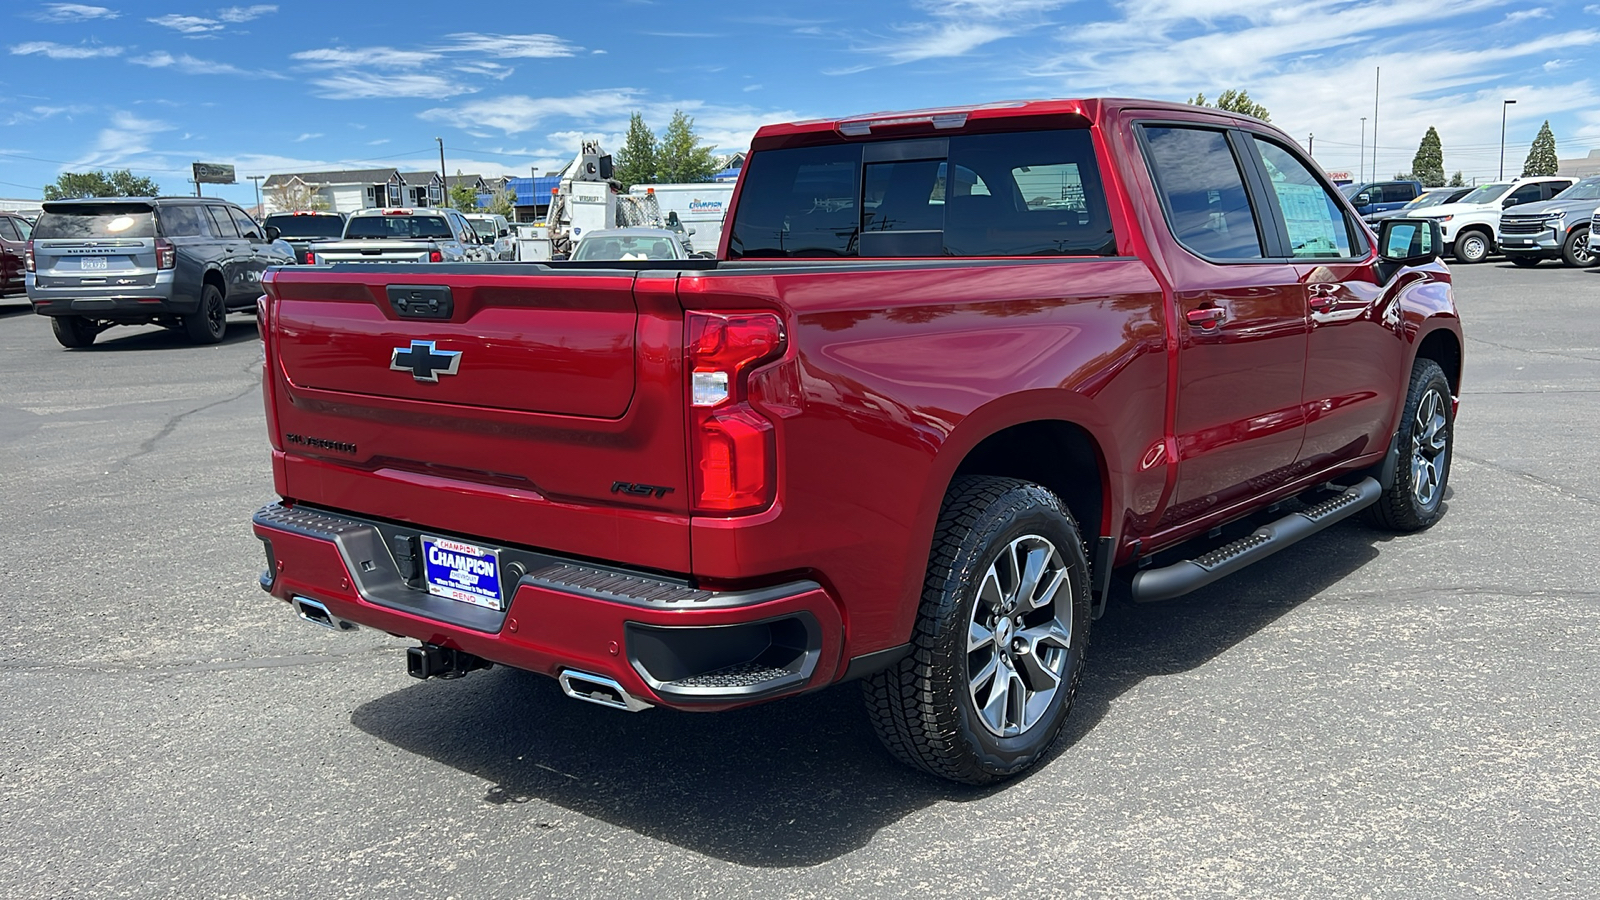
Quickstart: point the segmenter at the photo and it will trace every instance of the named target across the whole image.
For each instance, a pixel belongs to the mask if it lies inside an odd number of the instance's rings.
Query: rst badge
[[[418,382],[437,383],[440,375],[452,375],[457,374],[462,355],[461,351],[437,351],[434,341],[412,340],[409,347],[393,348],[390,370],[409,371]]]

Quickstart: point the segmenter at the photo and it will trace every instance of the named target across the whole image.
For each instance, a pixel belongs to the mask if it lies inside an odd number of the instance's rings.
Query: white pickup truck
[[[1570,177],[1527,177],[1484,184],[1458,201],[1432,207],[1418,213],[1418,217],[1431,218],[1438,222],[1447,250],[1456,261],[1463,263],[1480,263],[1498,249],[1497,239],[1502,211],[1510,207],[1549,200],[1578,180]]]
[[[314,245],[314,261],[318,264],[358,262],[375,263],[443,263],[476,261],[480,258],[477,239],[470,225],[460,213],[449,209],[421,208],[372,208],[353,213],[346,221],[342,240]]]

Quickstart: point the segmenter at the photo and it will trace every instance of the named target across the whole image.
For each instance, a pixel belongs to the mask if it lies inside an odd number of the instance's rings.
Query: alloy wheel
[[[1067,565],[1052,541],[1031,533],[1011,541],[989,567],[982,580],[969,623],[967,646],[968,691],[984,727],[999,737],[1014,737],[1027,731],[1045,715],[1062,686],[1072,640],[1074,592]]]
[[[1430,510],[1437,504],[1445,473],[1444,468],[1448,463],[1445,453],[1448,447],[1449,425],[1446,415],[1446,401],[1437,389],[1430,389],[1421,397],[1413,424],[1411,465],[1413,498],[1421,509]]]

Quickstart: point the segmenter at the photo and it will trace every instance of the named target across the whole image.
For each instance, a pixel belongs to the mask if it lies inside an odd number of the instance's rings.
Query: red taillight
[[[155,238],[155,251],[158,269],[171,269],[175,267],[175,247],[166,238]]]
[[[315,252],[308,248],[304,254],[304,263],[308,265],[315,265]]]
[[[780,354],[784,339],[782,321],[772,313],[729,313],[689,312],[686,317],[686,354],[690,375],[689,394],[695,511],[723,515],[760,509],[771,503],[775,485],[773,424],[748,403],[748,376],[751,368]]]
[[[429,254],[429,261],[436,263],[443,262],[443,256],[441,251],[437,250],[432,250]]]
[[[31,273],[36,271],[36,264],[34,252],[33,241],[29,240],[26,245],[24,256],[25,270]]]

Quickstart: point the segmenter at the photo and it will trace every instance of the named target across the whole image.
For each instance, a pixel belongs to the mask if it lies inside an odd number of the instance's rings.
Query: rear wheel
[[[1447,487],[1453,442],[1452,404],[1449,384],[1440,366],[1431,359],[1418,359],[1413,366],[1394,463],[1394,471],[1386,473],[1389,487],[1365,513],[1369,524],[1395,531],[1406,532],[1421,530],[1434,524],[1443,513],[1443,497]]]
[[[948,491],[937,526],[910,655],[895,666],[864,681],[863,691],[870,718],[883,744],[902,761],[948,780],[971,784],[991,783],[1020,772],[1035,764],[1056,741],[1067,716],[1082,672],[1089,627],[1088,567],[1077,525],[1058,497],[1038,484],[1007,478],[963,476]]]
[[[1594,255],[1589,248],[1589,227],[1580,227],[1572,230],[1569,234],[1562,248],[1562,261],[1568,267],[1583,268],[1595,265],[1596,261]]]
[[[101,329],[94,321],[81,316],[55,316],[51,318],[52,330],[59,344],[67,348],[82,348],[92,345]]]
[[[199,344],[213,344],[221,341],[226,332],[226,311],[222,293],[214,284],[207,284],[203,286],[200,304],[196,312],[184,317],[184,324],[187,335],[192,342]]]
[[[1469,264],[1481,263],[1489,255],[1491,248],[1491,243],[1489,238],[1484,232],[1476,230],[1470,230],[1459,235],[1456,241],[1453,255],[1457,261]]]
[[[1508,256],[1512,264],[1519,267],[1528,268],[1537,266],[1541,261],[1540,257],[1517,255]]]

